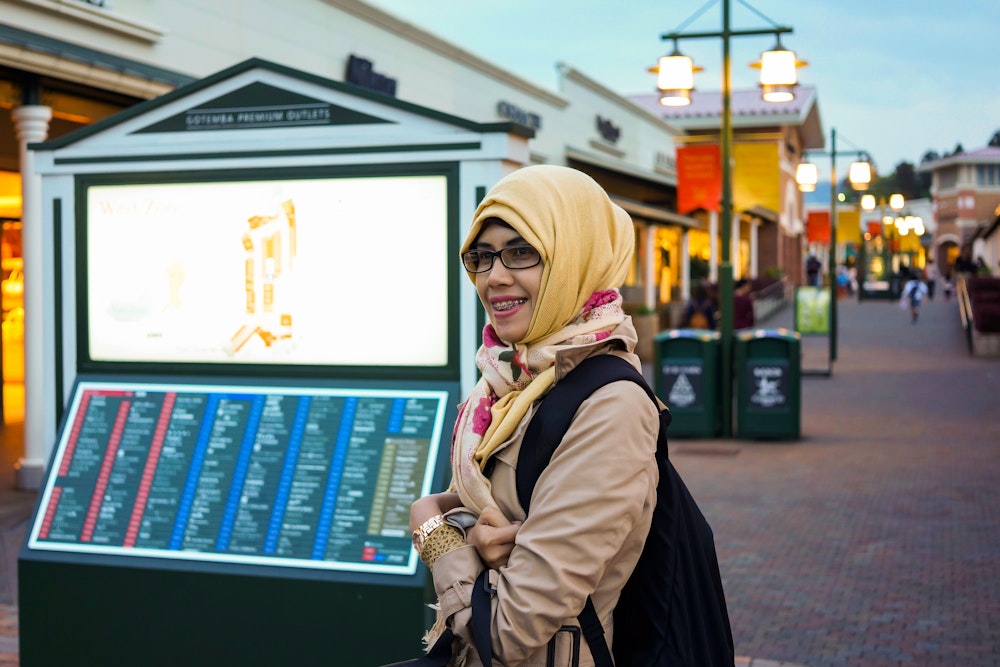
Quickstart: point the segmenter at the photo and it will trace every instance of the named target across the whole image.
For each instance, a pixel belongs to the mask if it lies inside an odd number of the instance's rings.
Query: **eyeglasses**
[[[499,257],[501,262],[506,268],[514,270],[531,268],[541,263],[541,257],[538,251],[530,245],[519,245],[504,248],[499,251],[479,250],[471,250],[465,253],[461,257],[465,269],[471,273],[481,273],[488,272],[493,268],[494,258]]]

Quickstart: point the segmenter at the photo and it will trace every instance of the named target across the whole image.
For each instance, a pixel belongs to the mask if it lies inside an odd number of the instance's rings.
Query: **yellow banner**
[[[852,243],[858,246],[862,243],[860,221],[861,216],[859,210],[846,210],[838,209],[837,224],[837,241],[839,246],[845,243]]]
[[[733,194],[733,207],[735,211],[743,211],[758,205],[773,211],[781,211],[780,194],[780,176],[778,144],[769,143],[736,143],[733,148],[734,165],[732,190]]]

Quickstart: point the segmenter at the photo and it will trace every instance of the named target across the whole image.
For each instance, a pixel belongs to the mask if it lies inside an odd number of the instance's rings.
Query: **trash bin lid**
[[[702,329],[670,329],[656,335],[655,342],[659,342],[672,339],[694,339],[702,341],[714,341],[719,339],[720,335],[718,331]]]
[[[761,328],[742,331],[737,334],[738,339],[742,341],[746,341],[759,338],[780,339],[788,339],[801,340],[801,334],[796,331],[784,328],[780,328],[768,329]]]

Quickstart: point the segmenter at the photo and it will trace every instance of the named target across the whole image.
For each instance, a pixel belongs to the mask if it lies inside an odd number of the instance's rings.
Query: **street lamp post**
[[[866,190],[871,180],[871,170],[870,159],[867,153],[861,150],[837,152],[837,134],[835,128],[831,128],[830,152],[822,152],[807,150],[807,154],[829,156],[831,160],[830,175],[830,234],[828,258],[828,275],[830,295],[829,318],[829,358],[831,363],[837,359],[838,332],[836,259],[838,216],[837,205],[838,201],[836,167],[836,159],[838,155],[854,155],[859,159],[850,166],[849,177],[852,187],[857,190]],[[803,162],[798,165],[796,172],[796,179],[801,190],[807,191],[814,187],[816,168],[811,163]]]
[[[731,253],[732,197],[732,170],[731,157],[733,138],[731,110],[731,73],[730,40],[734,37],[764,35],[775,35],[777,43],[773,49],[763,54],[760,62],[752,65],[761,69],[760,82],[764,101],[785,102],[795,99],[793,89],[797,82],[795,68],[807,64],[796,59],[794,52],[783,49],[779,35],[793,32],[792,28],[775,24],[765,29],[732,30],[730,16],[731,0],[722,0],[722,32],[676,32],[662,34],[660,39],[674,41],[674,51],[668,56],[664,56],[654,70],[658,72],[658,86],[663,95],[660,101],[664,106],[678,106],[689,104],[695,69],[690,60],[679,53],[677,43],[679,39],[722,38],[722,69],[721,152],[722,169],[721,222],[721,260],[719,266],[721,377],[722,437],[731,437],[733,433],[732,385],[733,375],[732,361],[733,325],[733,270]],[[689,21],[694,19],[705,10],[703,6]]]

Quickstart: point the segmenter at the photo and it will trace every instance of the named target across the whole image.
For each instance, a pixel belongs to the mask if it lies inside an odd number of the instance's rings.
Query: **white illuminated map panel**
[[[116,362],[287,364],[374,366],[446,366],[448,359],[448,265],[456,259],[447,256],[447,177],[442,175],[89,186],[87,190],[86,267],[89,356],[93,361]]]

